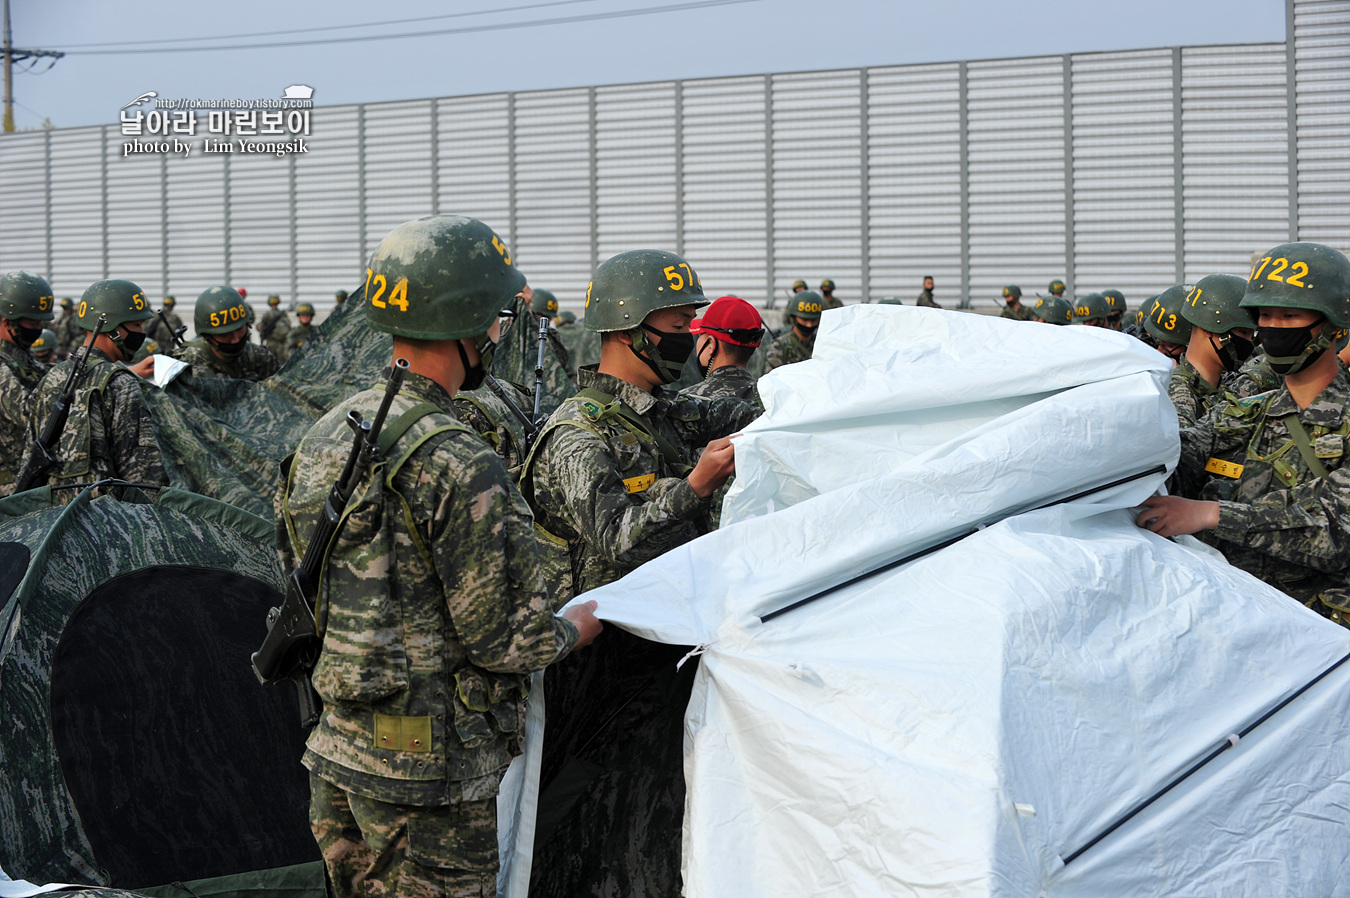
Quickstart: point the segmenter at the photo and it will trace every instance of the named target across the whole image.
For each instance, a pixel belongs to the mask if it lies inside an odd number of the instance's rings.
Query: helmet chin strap
[[[630,331],[632,342],[629,346],[629,350],[651,370],[658,379],[658,383],[667,384],[679,378],[669,378],[664,374],[660,364],[644,354],[650,345],[640,327]]]

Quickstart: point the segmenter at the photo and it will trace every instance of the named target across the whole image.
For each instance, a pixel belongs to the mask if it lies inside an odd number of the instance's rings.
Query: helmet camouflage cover
[[[1189,343],[1192,326],[1181,314],[1182,308],[1187,296],[1191,293],[1193,286],[1184,284],[1171,287],[1156,296],[1144,311],[1144,326],[1146,331],[1157,340],[1161,342],[1184,345]]]
[[[1192,325],[1214,334],[1224,334],[1235,328],[1256,328],[1254,309],[1240,307],[1248,284],[1241,277],[1225,274],[1208,275],[1198,281],[1186,297],[1181,309],[1182,316]]]
[[[1342,328],[1350,327],[1350,261],[1342,253],[1328,246],[1312,243],[1288,243],[1273,248],[1255,262],[1240,307],[1251,309],[1263,307],[1296,308],[1323,313],[1332,324]]]
[[[249,322],[248,305],[237,290],[224,285],[219,285],[207,289],[198,296],[194,310],[194,329],[198,335],[230,333],[243,327]]]
[[[30,271],[18,270],[4,274],[0,279],[0,319],[28,319],[42,321],[54,320],[54,298],[52,289],[44,278]]]
[[[633,250],[613,256],[598,267],[587,289],[584,326],[587,331],[603,333],[637,328],[648,315],[661,309],[688,305],[703,306],[708,304],[696,272],[679,255],[659,250]]]
[[[488,330],[504,308],[526,286],[525,276],[512,266],[510,250],[488,225],[475,219],[454,215],[434,215],[403,223],[386,235],[374,252],[368,270],[365,292],[367,320],[374,329],[403,337],[426,340],[449,340],[476,337]]]
[[[154,316],[140,287],[129,280],[110,279],[95,282],[85,290],[78,307],[77,323],[84,330],[94,331],[101,315],[107,314],[107,322],[102,332],[106,333],[127,322],[148,320]]]

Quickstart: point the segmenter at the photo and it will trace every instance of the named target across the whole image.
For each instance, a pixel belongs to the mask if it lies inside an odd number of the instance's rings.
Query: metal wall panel
[[[476,218],[490,224],[520,259],[516,238],[512,228],[509,96],[505,93],[491,95],[437,100],[437,156],[436,175],[439,191],[433,211]]]
[[[766,294],[766,250],[765,79],[756,77],[684,82],[682,89],[681,123],[682,127],[683,253],[698,273],[709,296],[736,295],[758,302]]]
[[[1297,112],[1298,233],[1301,240],[1327,243],[1350,252],[1350,3],[1345,0],[1300,0],[1294,4]]]
[[[47,131],[13,135],[0,143],[0,195],[5,198],[3,213],[0,217],[0,271],[26,269],[45,274],[48,269],[48,247],[46,142],[49,138]]]
[[[1185,282],[1192,282],[1212,273],[1247,275],[1253,253],[1285,241],[1289,231],[1289,198],[1285,53],[1281,45],[1235,48],[1186,48],[1182,50]]]
[[[167,166],[168,236],[169,273],[163,292],[174,295],[179,303],[178,310],[191,330],[190,315],[196,296],[208,287],[228,283],[225,254],[227,208],[225,174],[226,157],[222,155],[206,155],[196,151],[186,159],[174,160]]]
[[[107,276],[104,255],[103,185],[106,141],[102,127],[53,131],[51,143],[51,180],[52,269],[47,277],[57,295],[78,298],[89,284]]]
[[[675,89],[672,83],[596,88],[596,141],[598,258],[602,261],[622,251],[643,248],[676,249],[676,180]],[[568,295],[584,294],[585,283],[566,284]]]
[[[869,202],[870,292],[873,299],[895,294],[909,305],[920,292],[924,275],[934,276],[936,301],[951,308],[959,295],[961,270],[959,66],[952,64],[870,69],[869,74]]]
[[[358,107],[334,107],[315,111],[314,132],[309,151],[296,165],[298,273],[299,298],[331,303],[334,291],[340,289],[350,290],[364,283],[368,248],[363,246],[361,221],[365,213],[362,200],[358,131]]]
[[[291,294],[290,259],[290,166],[269,155],[237,154],[230,158],[230,285],[247,288],[249,300],[256,311],[265,310],[267,297],[274,293],[288,303],[295,299]]]
[[[1174,156],[1173,53],[1169,50],[1075,56],[1072,61],[1072,98],[1074,269],[1069,275],[1074,298],[1112,288],[1123,291],[1130,309],[1138,307],[1140,301],[1176,283],[1176,220]]]
[[[1063,58],[1059,57],[971,63],[968,68],[968,115],[971,296],[977,306],[984,301],[1002,302],[1001,289],[1011,283],[1021,287],[1028,306],[1053,278],[1065,276],[1065,190]]]
[[[433,214],[430,129],[431,111],[427,101],[372,104],[366,106],[365,124],[366,246],[371,253],[384,235],[403,222]]]

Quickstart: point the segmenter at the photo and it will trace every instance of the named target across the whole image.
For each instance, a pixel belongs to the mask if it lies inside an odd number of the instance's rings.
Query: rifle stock
[[[101,315],[95,327],[92,338],[84,344],[72,364],[68,376],[39,437],[34,442],[27,462],[16,479],[15,493],[30,490],[54,468],[58,461],[54,451],[67,422],[76,391],[86,369],[88,356],[99,335],[103,332],[107,317],[106,313]]]
[[[398,393],[408,368],[407,360],[398,359],[392,367],[383,398],[373,423],[365,421],[355,409],[348,413],[347,423],[354,431],[353,444],[342,471],[330,491],[312,530],[300,563],[287,577],[283,604],[270,610],[266,620],[268,632],[260,648],[251,655],[252,670],[261,684],[269,685],[289,680],[297,690],[302,726],[312,728],[318,721],[321,709],[320,700],[311,683],[310,673],[317,662],[322,644],[322,622],[315,617],[317,586],[330,548],[340,528],[346,505],[377,454],[379,435],[393,400]]]

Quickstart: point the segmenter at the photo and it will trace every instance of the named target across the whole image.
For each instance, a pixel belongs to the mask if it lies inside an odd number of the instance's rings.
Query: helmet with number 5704
[[[1350,262],[1344,254],[1328,246],[1314,243],[1289,243],[1274,247],[1255,261],[1241,304],[1242,308],[1257,309],[1263,307],[1296,308],[1323,313],[1332,324],[1340,328],[1350,327]]]
[[[598,332],[622,331],[637,328],[650,313],[661,309],[688,305],[703,306],[708,304],[697,274],[684,259],[673,253],[657,250],[635,250],[618,254],[603,262],[597,269],[587,291],[584,326],[587,331]]]
[[[488,331],[502,310],[525,287],[526,279],[512,264],[510,250],[489,225],[475,219],[454,215],[434,215],[403,223],[386,235],[371,255],[364,292],[367,320],[373,329],[399,336],[425,340],[450,340],[476,337]]]

